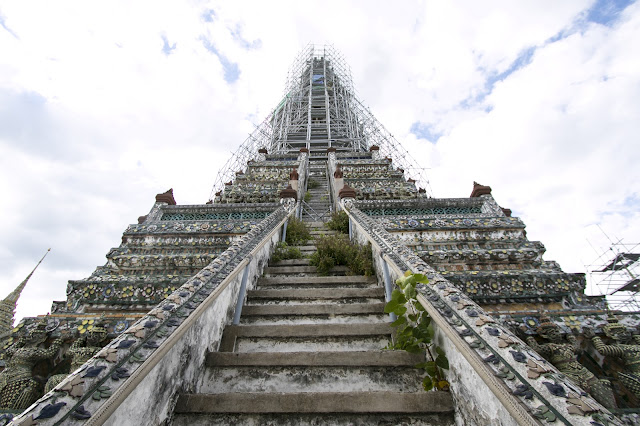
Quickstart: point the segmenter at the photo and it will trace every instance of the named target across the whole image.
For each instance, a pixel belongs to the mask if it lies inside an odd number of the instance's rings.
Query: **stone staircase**
[[[304,203],[303,208],[302,219],[306,221],[318,221],[325,222],[331,218],[331,206],[327,175],[327,160],[316,160],[309,163],[309,180],[317,182],[317,187],[311,189],[307,183],[308,191],[311,196],[310,200]]]
[[[219,351],[207,354],[207,368],[198,385],[200,394],[182,394],[176,404],[173,425],[225,425],[232,424],[255,425],[362,425],[377,424],[400,425],[454,425],[451,394],[443,392],[424,392],[421,387],[422,377],[413,365],[422,361],[422,357],[401,351],[382,350],[392,336],[387,317],[384,313],[384,288],[372,277],[346,275],[346,267],[336,267],[330,276],[319,277],[307,258],[283,261],[267,266],[255,290],[249,291],[240,324],[226,326]],[[311,222],[311,230],[316,235],[332,233],[323,229],[323,222]],[[316,250],[314,245],[300,247],[307,256]]]

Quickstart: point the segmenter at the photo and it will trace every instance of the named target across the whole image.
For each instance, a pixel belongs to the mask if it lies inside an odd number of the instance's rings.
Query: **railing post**
[[[384,281],[385,285],[385,301],[390,302],[393,289],[393,285],[391,281],[390,275],[387,263],[382,254],[381,255],[381,260],[383,268]],[[397,318],[394,313],[390,313],[390,317],[392,321],[395,321]]]
[[[240,319],[243,305],[244,303],[244,299],[246,292],[246,284],[247,284],[249,268],[251,264],[251,257],[249,257],[249,261],[244,269],[237,301],[234,315],[233,324],[235,325],[239,324]]]
[[[349,216],[348,222],[349,238],[351,241],[353,237],[352,222],[351,218]],[[386,263],[385,264],[386,266]]]
[[[286,235],[288,220],[284,222],[282,233],[281,241],[286,241]]]

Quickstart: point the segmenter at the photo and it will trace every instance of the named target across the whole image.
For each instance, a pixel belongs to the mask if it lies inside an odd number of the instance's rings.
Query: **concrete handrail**
[[[506,328],[502,327],[479,306],[398,241],[374,220],[368,217],[355,206],[352,199],[342,200],[343,207],[349,216],[355,238],[371,243],[375,253],[379,253],[397,279],[407,270],[427,275],[431,284],[418,286],[418,300],[425,308],[438,330],[441,339],[451,343],[446,347],[449,351],[462,355],[461,362],[451,361],[453,357],[449,356],[451,366],[465,372],[463,376],[470,376],[470,372],[476,373],[500,404],[477,404],[477,406],[492,405],[497,407],[493,420],[515,422],[520,425],[538,425],[548,412],[557,420],[567,425],[588,425],[591,421],[591,414],[606,415],[611,423],[620,424],[607,410],[591,398],[582,396],[584,392]],[[543,380],[550,380],[563,386],[564,397],[553,394]],[[578,410],[568,410],[577,399],[593,410],[581,416]],[[459,395],[458,400],[487,397],[479,389],[475,389],[472,395]],[[452,383],[452,393],[457,394],[456,383]],[[459,386],[464,388],[465,377],[461,377]],[[477,380],[470,388],[478,385]],[[487,333],[490,327],[493,334]],[[470,343],[466,337],[473,339]]]
[[[14,420],[11,424],[20,424],[24,421],[37,416],[49,403],[54,394],[58,402],[67,404],[49,419],[38,419],[38,424],[64,424],[76,421],[78,410],[90,408],[93,412],[83,425],[97,425],[105,423],[154,368],[159,366],[165,357],[214,303],[258,252],[265,250],[267,244],[274,240],[288,218],[295,213],[295,203],[289,202],[272,213],[271,217],[260,223],[238,242],[231,246],[207,267],[190,279],[149,313],[139,320],[76,371],[72,373],[51,392],[41,398]],[[110,396],[97,402],[92,397],[119,368],[135,369],[118,381],[109,380],[109,385],[116,388],[110,390]],[[79,399],[61,393],[62,389],[74,383],[84,390]],[[161,328],[169,333],[159,345],[148,345],[158,338]],[[182,383],[177,379],[171,384],[175,389],[164,392],[172,398]],[[168,325],[169,321],[176,319],[180,311],[186,314],[178,325]],[[144,361],[131,362],[136,352],[147,354]],[[144,332],[138,341],[131,332],[137,330]],[[158,405],[170,410],[170,400]],[[123,341],[130,342],[135,339],[134,345],[122,345]],[[116,359],[109,361],[108,353],[115,354]],[[209,291],[202,301],[195,296],[202,296]],[[223,277],[218,283],[215,277]],[[152,424],[154,420],[144,419]],[[229,267],[234,267],[227,273]]]

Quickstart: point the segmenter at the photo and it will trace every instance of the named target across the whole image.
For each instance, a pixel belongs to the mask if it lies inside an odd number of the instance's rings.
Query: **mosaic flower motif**
[[[82,320],[81,324],[77,327],[79,333],[82,334],[86,333],[86,332],[91,330],[94,326],[94,320]]]
[[[108,286],[103,289],[102,293],[105,298],[109,298],[113,296],[115,292],[115,289],[113,285],[112,286]]]
[[[122,291],[120,295],[120,298],[128,298],[133,296],[134,294],[134,290],[133,286],[129,285],[122,288]]]
[[[83,294],[84,298],[88,298],[95,295],[96,289],[96,285],[91,284],[86,286]]]
[[[144,287],[142,291],[144,296],[149,297],[150,297],[154,294],[155,290],[153,286],[150,284]]]
[[[524,292],[524,287],[522,281],[516,280],[518,281],[513,280],[515,281],[512,281],[512,292],[516,293],[520,293]]]
[[[409,221],[408,219],[408,224],[410,227],[414,227],[414,228],[418,226],[419,224],[416,220],[412,219],[410,219]]]
[[[478,284],[472,281],[470,281],[466,283],[466,292],[470,294],[477,294],[478,292]]]
[[[574,330],[579,330],[581,326],[581,323],[576,316],[572,315],[570,315],[563,318],[563,319],[566,325],[570,328]]]
[[[126,320],[120,320],[115,323],[113,330],[116,334],[120,334],[125,331],[128,327],[130,323]]]
[[[175,286],[168,286],[170,287],[165,287],[163,290],[162,289],[164,298],[166,298],[174,292],[176,288]]]
[[[522,322],[523,320],[524,325],[530,330],[535,330],[540,325],[538,319],[534,317],[532,317],[526,316],[528,317],[523,317]]]

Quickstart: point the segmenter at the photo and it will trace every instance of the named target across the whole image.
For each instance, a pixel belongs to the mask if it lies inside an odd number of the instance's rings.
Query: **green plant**
[[[312,197],[309,191],[306,191],[305,195],[304,196],[304,201],[308,203],[311,199]]]
[[[310,178],[307,183],[307,189],[314,189],[318,187],[319,187],[320,183],[317,181],[311,178]]]
[[[326,224],[329,229],[338,231],[348,235],[349,231],[349,218],[346,212],[342,210],[342,211],[332,213],[331,218]]]
[[[299,248],[290,246],[285,242],[277,242],[273,255],[271,257],[271,262],[278,262],[282,260],[293,259],[298,259],[303,257],[302,253]]]
[[[422,382],[423,388],[427,391],[435,388],[439,390],[446,390],[450,387],[448,381],[444,379],[444,371],[450,367],[444,351],[433,343],[433,330],[430,317],[417,299],[416,284],[429,282],[425,275],[412,273],[407,271],[404,276],[396,281],[397,288],[393,290],[391,299],[385,306],[384,313],[394,313],[398,318],[390,325],[396,329],[395,340],[389,344],[385,349],[393,349],[404,350],[411,353],[419,353],[426,352],[426,361],[418,364],[414,367],[425,370],[426,374]]]
[[[317,252],[313,253],[310,259],[310,265],[316,266],[319,275],[327,275],[334,266],[340,265],[344,265],[348,266],[352,274],[369,276],[373,275],[373,269],[372,252],[370,244],[362,245],[356,243],[352,243],[346,235],[333,235],[319,237],[316,241]]]
[[[290,218],[287,223],[286,238],[285,240],[288,245],[304,245],[307,241],[311,239],[311,235],[307,226],[302,220],[295,218]]]

